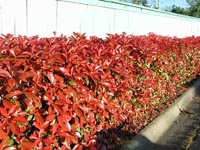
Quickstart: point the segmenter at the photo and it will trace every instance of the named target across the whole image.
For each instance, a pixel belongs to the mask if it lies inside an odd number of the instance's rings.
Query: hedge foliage
[[[45,38],[20,36],[16,37],[9,34],[0,37],[0,145],[0,149],[12,146],[22,150],[29,149],[42,149],[46,150],[51,149],[82,149],[87,147],[90,149],[97,149],[96,140],[96,133],[102,130],[106,130],[112,128],[117,128],[125,124],[127,130],[133,130],[140,129],[146,124],[146,120],[151,117],[160,104],[176,96],[181,87],[200,73],[200,37],[185,37],[187,38],[166,37],[153,34],[146,36],[138,36],[122,34],[109,35],[104,39],[93,36],[88,38],[83,34],[75,33],[69,37],[64,36]]]

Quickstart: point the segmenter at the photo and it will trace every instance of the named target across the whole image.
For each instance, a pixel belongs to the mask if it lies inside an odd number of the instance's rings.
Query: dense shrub
[[[168,99],[175,97],[177,93],[182,87],[186,83],[195,77],[200,71],[200,37],[175,38],[159,36],[151,33],[147,36],[137,36],[122,34],[108,35],[106,39],[97,38],[93,36],[87,39],[85,35],[74,33],[70,38],[65,36],[46,38],[20,36],[15,37],[10,34],[0,37],[0,149],[9,146],[13,146],[23,149],[81,149],[88,147],[91,149],[96,149],[96,133],[100,131],[121,126],[132,132],[136,132],[143,127],[155,112],[160,103],[167,102]]]

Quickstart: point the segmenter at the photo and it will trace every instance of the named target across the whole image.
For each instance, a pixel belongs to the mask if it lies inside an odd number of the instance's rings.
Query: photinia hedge
[[[45,38],[21,36],[15,37],[10,34],[0,36],[0,149],[4,149],[11,146],[21,150],[30,149],[59,149],[63,150],[68,149],[100,149],[96,143],[97,133],[103,130],[105,131],[111,128],[122,128],[125,130],[136,133],[154,116],[158,113],[159,103],[166,103],[169,99],[174,98],[186,83],[196,77],[200,72],[200,37],[192,37],[180,38],[159,36],[151,33],[147,36],[137,36],[122,34],[109,34],[105,40],[94,36],[87,38],[84,34],[74,33],[71,37],[65,37],[65,36]]]

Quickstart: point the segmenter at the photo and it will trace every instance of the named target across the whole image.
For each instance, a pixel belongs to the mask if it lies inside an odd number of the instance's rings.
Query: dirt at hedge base
[[[120,150],[122,146],[132,139],[132,138],[150,123],[162,112],[169,108],[171,104],[175,102],[175,100],[185,92],[190,86],[194,84],[194,83],[199,77],[198,75],[198,77],[187,83],[186,85],[179,89],[179,90],[176,95],[177,96],[172,97],[169,99],[156,105],[156,107],[152,106],[149,106],[151,107],[146,109],[151,109],[151,111],[146,111],[144,110],[146,113],[146,120],[141,120],[144,122],[135,122],[135,124],[133,124],[132,123],[131,128],[129,124],[128,127],[129,126],[128,130],[126,123],[122,124],[123,125],[118,126],[118,128],[109,129],[106,131],[102,131],[96,134],[97,136],[97,149],[100,150]],[[147,114],[147,112],[148,112],[150,113]]]

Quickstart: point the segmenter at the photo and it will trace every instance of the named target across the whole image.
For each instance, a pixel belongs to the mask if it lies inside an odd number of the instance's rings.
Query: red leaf
[[[1,137],[0,135],[0,140],[5,138],[9,133],[9,131],[8,129],[6,133],[3,129],[5,127],[0,127],[0,133]]]
[[[16,85],[16,81],[12,78],[9,78],[7,81],[8,85],[6,89],[8,92],[12,91],[13,87],[14,89]]]
[[[53,114],[47,116],[46,121],[49,121],[50,122],[54,120],[55,119],[55,115]]]
[[[12,55],[15,57],[16,57],[16,55],[13,49],[10,49],[9,51],[11,54]]]
[[[25,82],[27,82],[27,78],[30,78],[34,76],[35,75],[34,71],[30,70],[32,71],[29,71],[25,72],[20,75],[19,79]]]
[[[80,118],[84,117],[83,114],[82,110],[75,104],[74,103],[73,108],[75,111],[76,115],[80,117]]]
[[[63,89],[64,94],[66,94],[66,96],[71,97],[76,97],[76,95],[77,95],[75,90],[70,86],[68,86],[67,89]]]
[[[2,69],[0,69],[0,77],[5,77],[12,78],[12,77],[9,72],[6,71]]]
[[[70,74],[69,70],[63,67],[60,67],[59,69],[64,75],[69,76],[70,76]]]
[[[3,106],[7,108],[11,108],[13,105],[10,101],[6,100],[3,100]]]
[[[44,150],[52,150],[53,149],[52,146],[46,146],[45,145]],[[44,143],[48,143],[46,142],[44,141]],[[46,139],[45,138],[45,140],[46,140]]]
[[[60,115],[56,117],[58,118],[57,119],[59,124],[64,131],[71,131],[71,126],[69,122],[70,117],[69,117],[65,115]]]
[[[50,130],[53,135],[55,135],[55,134],[58,130],[60,128],[58,124],[59,123],[55,123],[55,125],[54,123]]]
[[[33,106],[36,108],[41,108],[42,105],[41,102],[40,98],[33,93],[31,92],[24,92],[24,93],[29,101],[31,102],[32,101],[33,102]],[[31,103],[31,105],[32,105],[32,104]]]
[[[71,149],[71,147],[70,146],[72,141],[71,138],[67,137],[63,143],[63,145],[65,145],[67,149]]]
[[[52,106],[49,106],[48,111],[49,115],[54,115],[55,111],[54,113],[54,110]]]
[[[0,107],[0,113],[5,117],[7,117],[8,114],[6,110],[5,109]]]
[[[58,43],[54,43],[56,44],[51,45],[50,51],[52,54],[52,50],[53,51],[61,47],[62,46]]]
[[[13,115],[11,116],[15,116],[19,113],[20,109],[17,105],[12,105],[12,107],[10,107],[8,112],[10,116]]]
[[[83,146],[79,144],[76,144],[73,149],[74,150],[82,150],[83,148]]]
[[[9,142],[10,140],[9,136],[5,136],[7,137],[4,137],[2,142],[0,144],[0,149],[2,150],[7,146],[9,146]]]
[[[19,128],[15,122],[11,122],[10,124],[10,128],[13,133],[17,135],[21,135],[19,134],[20,132]]]
[[[39,113],[36,113],[35,116],[35,121],[33,125],[37,128],[41,130],[42,129],[46,128],[49,124],[49,123],[47,120],[45,123],[42,117]]]
[[[43,140],[44,144],[48,145],[52,144],[52,139],[47,139],[49,138]],[[46,148],[45,146],[45,150],[48,150]],[[51,148],[52,150],[52,147]]]
[[[48,78],[51,83],[54,84],[55,80],[54,75],[52,72],[48,72],[47,75]]]
[[[14,90],[16,91],[10,92],[10,93],[5,95],[4,97],[7,99],[9,98],[13,98],[15,96],[21,95],[23,93],[19,90]]]
[[[29,150],[34,149],[34,145],[35,147],[34,143],[32,143],[28,141],[24,138],[21,140],[21,148],[22,150],[26,150],[31,149]]]
[[[94,139],[92,139],[90,140],[88,145],[90,146],[88,147],[95,147],[96,143],[96,140]]]
[[[17,116],[13,118],[13,121],[19,122],[24,124],[28,121],[27,120],[24,116]]]

